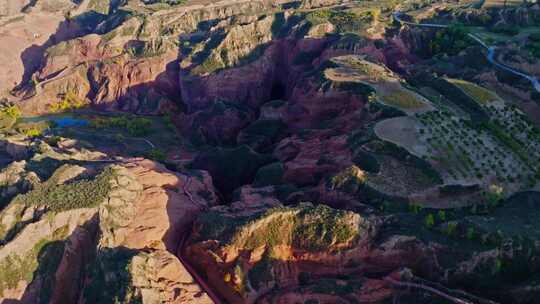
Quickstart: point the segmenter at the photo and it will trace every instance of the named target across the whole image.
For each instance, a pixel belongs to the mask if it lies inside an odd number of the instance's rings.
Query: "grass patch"
[[[114,176],[114,169],[108,168],[91,180],[81,180],[71,183],[58,185],[58,175],[68,168],[62,167],[56,171],[50,179],[43,183],[37,186],[31,191],[25,194],[19,195],[14,198],[13,203],[20,204],[27,206],[45,206],[50,210],[54,212],[60,212],[80,208],[89,208],[94,207],[101,203],[108,196],[110,189],[110,181]]]
[[[15,124],[17,120],[21,117],[21,113],[20,109],[16,106],[15,105],[11,105],[5,107],[0,110],[0,130],[8,130],[12,128]]]
[[[403,109],[416,109],[420,108],[424,106],[423,102],[419,101],[418,96],[417,96],[411,92],[404,90],[400,90],[381,97],[382,102],[388,105],[397,107]]]
[[[342,32],[350,30],[356,26],[357,28],[357,22],[358,16],[351,12],[342,11],[326,10],[317,10],[312,12],[311,12],[306,15],[306,20],[313,26],[319,25],[328,22],[332,24],[337,28],[339,32]]]
[[[51,112],[56,113],[65,112],[71,110],[79,109],[83,107],[88,105],[88,102],[80,98],[77,93],[73,89],[69,89],[69,90],[61,95],[61,100],[50,105],[49,108]]]
[[[449,82],[457,86],[467,94],[481,104],[486,104],[493,101],[497,100],[499,98],[495,94],[489,91],[488,90],[477,85],[463,80],[455,79],[449,79]]]
[[[90,9],[98,13],[106,15],[109,13],[110,7],[110,1],[108,0],[91,0],[89,4],[88,5],[89,9]]]
[[[218,211],[212,211],[202,215],[198,221],[200,240],[215,239],[231,243],[239,248],[248,249],[254,249],[263,246],[270,248],[280,245],[289,245],[301,250],[312,251],[328,250],[338,245],[346,245],[354,242],[362,231],[362,227],[356,226],[354,221],[355,213],[333,209],[325,205],[314,206],[309,203],[302,203],[295,208],[278,207],[247,217],[234,217],[226,215]]]
[[[138,117],[130,117],[123,115],[122,116],[112,117],[97,117],[90,120],[90,126],[96,129],[123,129],[127,131],[131,136],[137,136],[135,137],[146,136],[152,132],[152,122],[150,119]]]
[[[14,126],[16,127],[14,127],[16,131],[29,137],[38,137],[42,135],[45,131],[46,130],[52,127],[52,125],[50,121],[42,121],[38,122],[20,123],[19,123]]]
[[[42,239],[34,245],[32,249],[25,254],[21,255],[14,254],[7,256],[4,260],[0,261],[0,297],[2,297],[5,290],[16,288],[20,281],[31,282],[36,274],[45,279],[49,276],[54,274],[59,265],[62,256],[64,251],[64,242],[54,241],[55,240]],[[50,284],[51,280],[45,280],[45,286],[39,291],[41,295],[47,298],[50,296]]]
[[[0,130],[9,130],[12,128],[16,121],[14,118],[4,113],[0,113]]]
[[[88,303],[104,304],[113,303],[132,303],[136,304],[143,303],[140,293],[135,292],[132,279],[131,270],[133,257],[139,254],[138,251],[122,247],[115,248],[104,248],[100,250],[94,262],[87,267],[87,273],[90,278],[89,283],[83,291],[84,297]]]

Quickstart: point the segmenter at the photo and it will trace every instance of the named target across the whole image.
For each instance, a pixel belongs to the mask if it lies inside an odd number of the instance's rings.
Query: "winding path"
[[[501,69],[523,78],[527,79],[533,86],[537,92],[540,92],[540,82],[537,78],[533,76],[517,70],[496,60],[496,47],[487,45],[482,39],[474,34],[470,33],[467,35],[472,39],[478,43],[483,47],[487,49],[488,52],[486,57],[488,61],[497,67]],[[440,29],[448,28],[448,25],[435,24],[429,23],[416,23],[404,20],[400,17],[404,14],[401,12],[393,12],[393,18],[400,23],[412,26],[421,27],[433,28]]]
[[[186,270],[190,273],[193,278],[198,284],[206,293],[215,304],[221,304],[222,302],[219,296],[212,289],[206,282],[183,256],[183,250],[185,247],[185,243],[188,237],[188,233],[184,232],[178,244],[176,251],[176,255]],[[189,189],[191,182],[191,177],[186,175],[186,180],[182,188],[183,192],[194,205],[200,207],[203,211],[205,208],[205,206],[195,201]]]

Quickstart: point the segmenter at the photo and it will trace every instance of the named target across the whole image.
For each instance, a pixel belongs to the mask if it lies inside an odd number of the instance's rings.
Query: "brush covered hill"
[[[436,303],[450,299],[463,303],[536,303],[538,289],[540,144],[538,95],[528,79],[510,75],[490,64],[486,48],[470,39],[469,33],[497,46],[496,60],[535,76],[536,62],[534,58],[537,5],[490,1],[367,1],[307,0],[69,1],[41,0],[24,3],[9,1],[0,3],[0,63],[4,63],[0,110],[0,302],[47,303]],[[398,10],[406,20],[451,25],[447,28],[427,28],[401,23],[392,16]]]

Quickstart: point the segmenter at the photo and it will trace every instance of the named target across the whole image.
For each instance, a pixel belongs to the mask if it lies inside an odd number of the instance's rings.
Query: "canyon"
[[[538,64],[525,47],[540,24],[539,4],[496,5],[493,1],[456,1],[240,0],[165,0],[56,0],[6,1],[0,4],[0,169],[0,303],[479,303],[534,303],[538,293],[540,153],[540,105],[535,87],[526,79],[490,63],[490,59],[535,78],[540,77]],[[511,43],[496,42],[498,27],[525,26],[528,32],[515,34]],[[497,43],[498,53],[492,54],[470,37]],[[418,24],[442,24],[429,29]]]

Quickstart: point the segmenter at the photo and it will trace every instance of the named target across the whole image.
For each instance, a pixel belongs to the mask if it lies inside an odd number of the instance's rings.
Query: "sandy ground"
[[[0,26],[0,62],[2,67],[0,70],[0,97],[5,95],[11,89],[21,81],[24,73],[23,57],[27,66],[39,64],[40,59],[36,51],[32,52],[32,50],[45,43],[56,30],[63,18],[62,14],[54,14],[50,13],[36,12],[37,13],[22,14],[11,22]]]
[[[375,134],[382,139],[403,147],[415,155],[422,155],[426,154],[426,147],[420,142],[417,130],[417,124],[416,119],[408,116],[398,117],[389,119],[377,123],[374,128]]]

